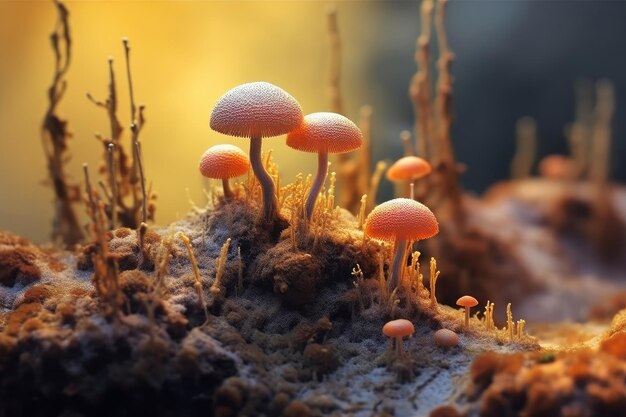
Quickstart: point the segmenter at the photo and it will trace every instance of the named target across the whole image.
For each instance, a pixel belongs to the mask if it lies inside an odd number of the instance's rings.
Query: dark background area
[[[575,118],[575,83],[583,78],[594,81],[605,78],[615,83],[616,111],[614,116],[611,177],[623,183],[626,179],[626,144],[622,139],[626,129],[625,107],[626,59],[626,2],[592,1],[452,1],[448,5],[446,22],[450,47],[457,57],[453,67],[454,83],[454,113],[453,140],[458,160],[467,164],[468,170],[462,180],[469,191],[481,192],[496,181],[508,178],[510,161],[514,153],[516,120],[524,116],[531,116],[537,121],[538,159],[548,154],[569,152],[563,127]],[[409,81],[416,68],[413,59],[415,40],[419,32],[419,2],[392,1],[380,4],[380,15],[377,21],[380,42],[369,69],[375,93],[386,104],[384,108],[375,107],[374,133],[375,137],[374,157],[401,156],[402,150],[398,135],[402,129],[412,129],[413,112],[407,91]]]

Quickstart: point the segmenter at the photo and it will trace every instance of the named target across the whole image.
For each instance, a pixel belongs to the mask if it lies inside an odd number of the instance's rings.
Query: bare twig
[[[516,128],[516,151],[511,166],[511,179],[522,179],[530,176],[536,153],[536,125],[534,119],[527,117],[523,117],[517,121]]]
[[[110,222],[110,230],[115,229],[117,221],[117,211],[115,202],[117,201],[117,187],[115,171],[115,144],[111,142],[108,146],[108,167],[110,183],[111,192],[110,205],[110,216],[109,214]]]
[[[413,103],[414,115],[414,135],[417,142],[418,148],[417,154],[423,158],[430,159],[434,156],[431,149],[433,132],[433,125],[432,121],[433,115],[431,104],[432,100],[430,68],[431,63],[430,44],[432,28],[432,20],[434,5],[433,0],[423,0],[421,6],[421,32],[416,41],[415,61],[417,66],[417,70],[410,83],[409,90],[409,95]]]
[[[452,108],[453,89],[451,67],[454,60],[454,55],[449,49],[445,27],[445,12],[448,0],[437,0],[437,8],[435,16],[435,25],[439,46],[437,93],[435,102],[436,116],[437,152],[437,163],[441,170],[442,183],[439,187],[444,190],[445,201],[449,204],[450,216],[457,227],[463,227],[464,219],[462,208],[462,192],[458,177],[458,168],[451,142]]]
[[[109,59],[109,75],[108,96],[105,101],[99,101],[95,99],[88,93],[87,98],[97,106],[105,109],[109,118],[110,130],[110,138],[99,138],[106,148],[112,143],[115,145],[114,160],[107,154],[107,165],[116,167],[113,172],[109,169],[107,173],[112,193],[113,203],[109,212],[111,225],[117,226],[118,221],[121,226],[137,229],[142,248],[148,221],[154,219],[154,204],[155,196],[146,186],[139,136],[145,123],[144,111],[145,107],[141,105],[136,105],[130,65],[130,47],[128,39],[123,38],[122,43],[124,48],[125,64],[130,100],[130,152],[133,156],[131,161],[121,141],[123,129],[117,116],[118,100],[115,75],[112,58]]]
[[[55,200],[55,210],[53,220],[52,240],[67,246],[71,246],[83,240],[84,236],[74,204],[80,201],[80,194],[78,185],[70,183],[65,172],[65,166],[69,158],[67,154],[68,148],[68,141],[71,136],[67,129],[67,121],[60,118],[56,113],[57,106],[63,97],[67,87],[66,76],[71,60],[71,53],[72,41],[69,24],[69,12],[64,3],[58,0],[53,0],[59,16],[54,31],[50,36],[50,40],[55,59],[53,80],[47,91],[48,101],[48,107],[45,113],[41,128],[41,138],[47,161],[48,174],[52,182]]]
[[[328,92],[331,103],[331,111],[341,114],[343,113],[343,102],[341,92],[341,40],[339,32],[336,7],[333,5],[329,5],[326,11],[327,19],[327,34],[330,47],[330,56],[328,70]]]

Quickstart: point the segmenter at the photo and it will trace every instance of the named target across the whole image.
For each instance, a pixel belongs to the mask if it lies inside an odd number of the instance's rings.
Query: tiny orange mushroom
[[[434,343],[438,346],[448,348],[454,347],[458,345],[459,341],[459,336],[455,332],[448,329],[439,329],[434,333],[433,337]]]
[[[405,156],[396,161],[387,171],[387,179],[393,182],[409,182],[411,186],[411,193],[410,198],[414,200],[414,182],[419,179],[431,173],[432,169],[431,165],[425,160],[419,157],[413,156]]]
[[[306,152],[314,152],[318,154],[318,166],[317,173],[306,200],[305,208],[307,219],[311,218],[318,195],[322,187],[328,171],[328,153],[335,154],[349,152],[360,148],[363,142],[363,135],[359,128],[349,119],[339,114],[330,112],[317,112],[305,116],[302,125],[287,135],[287,145],[294,149]]]
[[[467,329],[469,326],[469,316],[470,308],[475,306],[478,305],[478,302],[474,297],[467,295],[461,297],[457,300],[456,304],[465,308],[465,323],[464,325]]]
[[[396,347],[396,351],[399,357],[403,354],[403,346],[402,341],[403,337],[412,335],[415,330],[414,326],[409,320],[403,319],[398,319],[387,322],[384,326],[382,330],[384,335],[391,338],[395,338]]]
[[[249,159],[243,150],[233,145],[227,144],[220,144],[211,147],[205,151],[200,160],[199,165],[199,169],[202,175],[209,178],[222,180],[224,195],[225,199],[232,199],[233,194],[229,184],[229,179],[240,176],[248,172],[250,165]]]
[[[548,179],[555,180],[570,180],[575,178],[576,170],[575,164],[572,158],[557,154],[545,156],[540,162],[538,169],[541,176]]]
[[[438,222],[430,209],[424,205],[412,199],[396,198],[376,206],[366,219],[364,231],[367,235],[381,240],[394,241],[394,257],[391,269],[391,277],[390,284],[392,289],[397,288],[402,269],[408,242],[430,238],[439,232]]]
[[[264,137],[272,137],[285,134],[298,127],[302,123],[303,115],[300,105],[290,94],[275,85],[265,82],[255,82],[240,85],[232,89],[219,99],[211,113],[210,126],[213,130],[225,134],[238,137],[245,137],[250,139],[250,161],[253,171],[261,186],[263,197],[263,217],[269,222],[278,216],[278,207],[274,182],[264,167],[261,156],[262,141]]]

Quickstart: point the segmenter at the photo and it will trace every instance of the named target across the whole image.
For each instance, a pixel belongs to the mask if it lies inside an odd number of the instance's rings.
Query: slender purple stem
[[[252,137],[250,140],[250,161],[252,169],[260,184],[263,196],[263,216],[267,221],[271,221],[277,217],[277,203],[274,184],[273,180],[263,166],[261,155],[262,143],[262,137]]]

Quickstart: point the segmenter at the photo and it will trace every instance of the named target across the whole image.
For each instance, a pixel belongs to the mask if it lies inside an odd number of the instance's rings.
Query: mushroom
[[[470,308],[475,306],[478,305],[478,302],[474,297],[467,295],[461,297],[457,300],[456,304],[465,308],[465,322],[464,327],[469,328],[469,317]]]
[[[408,241],[424,240],[437,234],[439,230],[438,223],[434,215],[428,207],[412,199],[397,198],[376,206],[366,219],[364,231],[367,235],[377,239],[395,242],[394,257],[391,269],[391,279],[390,284],[392,289],[397,287],[401,273]]]
[[[455,332],[448,329],[439,329],[434,333],[433,338],[434,342],[437,346],[449,348],[457,346],[459,342],[459,336]]]
[[[387,171],[387,179],[393,182],[409,182],[411,190],[410,198],[414,200],[414,181],[427,175],[432,171],[431,165],[425,160],[419,157],[413,156],[405,156],[396,161]]]
[[[384,326],[382,330],[384,335],[391,338],[395,338],[396,342],[396,351],[398,356],[402,356],[403,352],[403,348],[402,341],[403,337],[412,335],[415,330],[414,326],[409,320],[403,319],[398,319],[387,322]]]
[[[556,180],[571,180],[575,178],[576,174],[576,165],[572,158],[557,154],[545,156],[540,162],[538,169],[541,176],[547,179]]]
[[[326,178],[328,167],[328,153],[343,153],[352,151],[360,148],[363,142],[363,136],[359,128],[347,118],[337,113],[325,112],[319,112],[306,115],[301,126],[287,134],[287,145],[294,149],[306,152],[314,152],[318,154],[318,170],[314,181],[307,197],[305,207],[307,219],[311,218],[318,195]]]
[[[277,217],[277,202],[273,180],[264,168],[261,156],[262,138],[285,134],[296,128],[302,123],[303,115],[300,105],[291,95],[275,85],[265,82],[254,82],[240,85],[232,89],[219,99],[211,113],[210,126],[213,130],[225,134],[238,137],[245,137],[250,139],[250,161],[253,171],[261,186],[263,197],[263,216],[268,222]]]
[[[233,145],[227,144],[219,144],[211,147],[204,152],[199,163],[199,169],[202,175],[209,178],[222,180],[224,195],[225,199],[232,199],[233,195],[232,191],[229,185],[229,178],[238,177],[248,172],[250,165],[249,159],[243,150]]]

